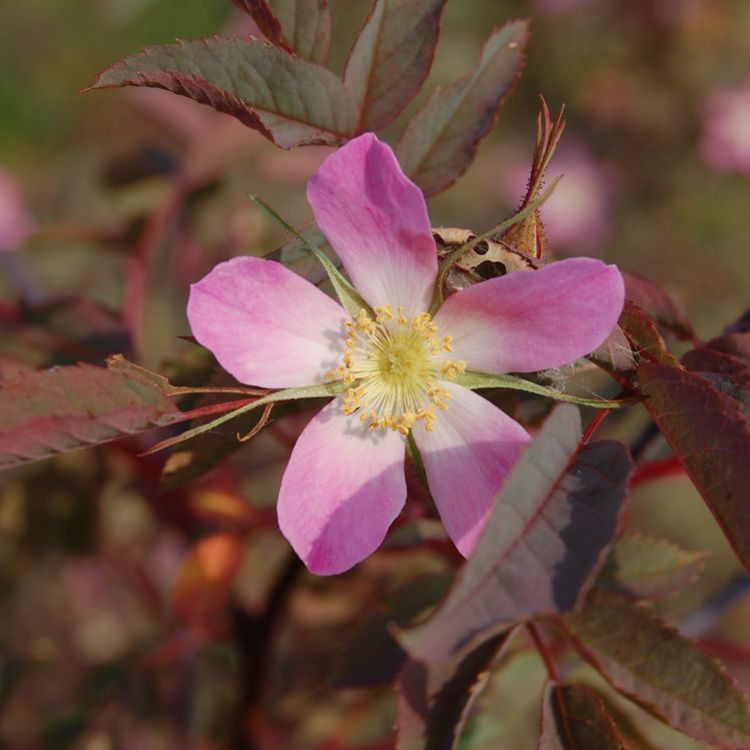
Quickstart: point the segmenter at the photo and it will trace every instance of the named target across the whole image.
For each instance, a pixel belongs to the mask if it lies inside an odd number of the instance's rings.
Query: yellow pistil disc
[[[343,413],[355,414],[372,429],[391,429],[405,435],[418,421],[422,421],[429,432],[433,430],[437,410],[447,410],[451,394],[439,384],[441,380],[453,380],[465,371],[466,362],[449,360],[445,355],[451,351],[451,336],[439,337],[437,327],[426,311],[408,319],[403,308],[386,305],[374,308],[374,317],[362,308],[354,321],[346,321],[346,348],[340,367],[328,374],[329,379],[342,380],[348,387],[343,400]]]

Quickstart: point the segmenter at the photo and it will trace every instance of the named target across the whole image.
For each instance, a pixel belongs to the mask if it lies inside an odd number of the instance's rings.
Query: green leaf
[[[509,642],[513,634],[512,630],[488,639],[466,654],[439,663],[411,661],[404,667],[396,686],[398,696],[397,713],[397,750],[453,750],[457,745],[460,734],[472,705],[486,684],[489,676],[489,668],[500,652]]]
[[[523,57],[523,50],[528,38],[528,25],[526,21],[512,21],[494,31],[485,44],[478,66],[470,75],[445,88],[439,88],[409,122],[396,147],[396,152],[403,169],[422,189],[426,195],[434,195],[449,187],[468,167],[474,159],[479,141],[489,132],[505,99],[519,78]]]
[[[307,144],[340,144],[354,133],[357,117],[356,105],[344,83],[327,69],[258,40],[237,38],[219,39],[214,38],[152,47],[116,63],[102,72],[88,90],[128,86],[145,86],[165,89],[190,98],[233,116],[284,148]]]
[[[657,362],[649,362],[639,365],[637,372],[646,407],[708,506],[746,569],[750,570],[750,519],[747,502],[750,483],[750,430],[740,402],[720,391],[698,374]]]
[[[473,390],[487,388],[504,388],[523,391],[565,402],[604,409],[613,409],[634,404],[633,399],[608,400],[604,399],[579,397],[550,388],[516,376],[508,375],[496,375],[469,371],[456,377],[456,383]]]
[[[566,617],[562,620],[583,656],[618,690],[678,730],[696,739],[729,750],[747,750],[750,746],[750,716],[747,700],[717,661],[663,622],[649,609],[619,595],[594,589],[580,612]]]
[[[358,132],[378,130],[395,118],[419,91],[431,67],[438,36],[440,19],[446,0],[375,0],[372,12],[358,35],[346,65],[344,81],[352,92],[360,112]]]
[[[597,584],[606,588],[614,588],[637,597],[653,599],[659,599],[678,592],[696,579],[704,567],[706,553],[699,551],[686,551],[668,540],[652,538],[633,534],[628,534],[621,537],[611,552]]]
[[[37,372],[25,373],[17,378],[0,382],[0,468],[6,468],[20,463],[42,459],[57,453],[90,446],[178,422],[189,418],[174,405],[163,389],[146,377],[135,372],[116,371],[84,364]]]
[[[622,740],[618,736],[614,723],[608,714],[602,700],[594,690],[584,685],[558,685],[549,681],[545,688],[542,700],[542,723],[541,734],[538,745],[538,750],[625,750]]]
[[[329,56],[331,37],[331,15],[327,0],[267,0],[281,24],[282,35],[293,51],[299,56],[320,64],[325,64]]]
[[[249,196],[251,200],[269,216],[300,242],[302,246],[316,258],[323,267],[341,304],[353,317],[357,316],[362,309],[369,311],[369,306],[345,277],[330,258],[319,248],[313,245],[310,241],[287,222],[273,209],[261,199],[256,196]]]
[[[236,6],[251,16],[268,39],[272,43],[313,62],[325,64],[329,53],[331,37],[331,15],[327,0],[231,0]]]
[[[522,619],[542,614],[566,611],[575,606],[600,569],[606,550],[614,540],[632,466],[626,447],[609,440],[582,446],[580,414],[573,406],[557,406],[534,441],[526,449],[506,479],[472,558],[466,563],[448,597],[424,624],[401,633],[401,641],[415,658],[428,662],[444,659]]]

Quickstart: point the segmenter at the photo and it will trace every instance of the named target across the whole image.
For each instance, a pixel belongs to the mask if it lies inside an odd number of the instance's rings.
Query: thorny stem
[[[537,650],[544,663],[551,681],[559,683],[559,676],[551,654],[548,648],[544,642],[535,623],[527,621],[526,626]]]

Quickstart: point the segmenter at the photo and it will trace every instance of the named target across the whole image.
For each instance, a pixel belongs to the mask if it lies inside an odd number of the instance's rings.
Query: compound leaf
[[[662,621],[647,608],[619,595],[594,589],[580,612],[564,617],[563,621],[583,656],[617,689],[678,730],[698,740],[731,750],[747,750],[750,746],[750,715],[746,699],[716,660]]]
[[[329,70],[259,40],[233,37],[224,39],[213,38],[152,47],[116,63],[99,74],[88,90],[128,86],[141,86],[165,89],[190,98],[233,116],[284,148],[307,144],[340,144],[354,133],[357,117],[354,100],[343,82]]]
[[[657,362],[643,362],[638,369],[638,376],[647,409],[683,465],[745,567],[750,570],[750,512],[747,501],[750,484],[750,430],[740,402],[722,392],[701,375]]]

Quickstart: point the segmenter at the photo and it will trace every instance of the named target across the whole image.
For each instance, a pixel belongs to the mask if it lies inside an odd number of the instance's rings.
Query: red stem
[[[601,409],[597,413],[592,419],[585,431],[582,438],[582,444],[587,444],[595,431],[609,414],[609,410]]]
[[[551,654],[543,640],[536,625],[532,622],[528,622],[526,625],[534,644],[544,663],[551,681],[556,683],[560,682],[558,674]]]

